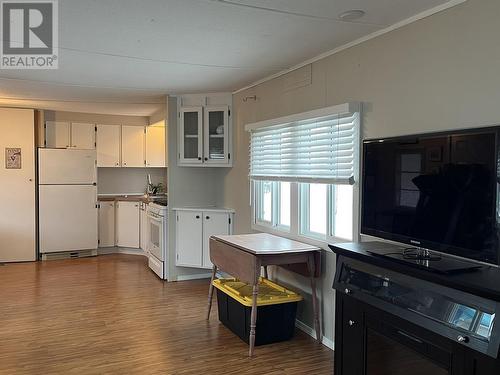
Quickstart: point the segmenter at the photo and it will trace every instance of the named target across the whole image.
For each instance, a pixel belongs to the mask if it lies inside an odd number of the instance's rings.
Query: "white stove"
[[[167,279],[167,266],[168,234],[168,206],[166,201],[154,201],[148,205],[147,213],[148,219],[149,242],[148,247],[148,266],[162,279]]]

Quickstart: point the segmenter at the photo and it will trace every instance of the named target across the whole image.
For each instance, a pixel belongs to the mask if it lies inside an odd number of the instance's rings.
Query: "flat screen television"
[[[500,127],[369,140],[363,142],[361,233],[447,254],[498,266],[500,265],[498,191],[500,156],[498,150]]]

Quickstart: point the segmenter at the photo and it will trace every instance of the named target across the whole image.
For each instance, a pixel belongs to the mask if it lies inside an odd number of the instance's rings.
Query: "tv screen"
[[[421,247],[499,266],[498,214],[497,207],[497,142],[500,130],[494,128],[464,131],[363,141],[363,163],[361,233],[404,243],[414,247]]]

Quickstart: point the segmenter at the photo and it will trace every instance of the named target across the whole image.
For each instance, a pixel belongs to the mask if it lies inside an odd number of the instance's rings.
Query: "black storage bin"
[[[292,338],[294,334],[297,306],[298,301],[302,298],[297,294],[287,290],[265,279],[261,279],[260,289],[263,289],[263,296],[259,291],[259,300],[267,298],[266,292],[269,292],[270,288],[276,287],[280,288],[284,291],[288,292],[288,296],[280,296],[282,301],[271,304],[266,303],[257,307],[257,316],[255,346],[263,345],[288,340]],[[249,342],[251,314],[251,306],[247,306],[241,302],[225,290],[220,288],[221,284],[217,285],[221,280],[216,280],[214,283],[217,289],[217,297],[219,320],[228,328],[248,344]],[[247,290],[251,289],[251,286],[239,282],[233,279],[228,280],[223,281],[228,281],[233,284],[246,285]],[[276,290],[271,288],[271,294],[276,294]]]

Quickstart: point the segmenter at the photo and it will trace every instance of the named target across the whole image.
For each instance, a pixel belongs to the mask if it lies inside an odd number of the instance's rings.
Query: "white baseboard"
[[[176,281],[185,281],[201,279],[207,279],[212,277],[211,273],[205,273],[203,274],[182,275],[178,275],[176,279],[178,280]]]
[[[296,327],[307,334],[316,339],[316,334],[315,330],[303,322],[297,319],[296,320]],[[324,345],[332,350],[334,350],[334,341],[331,340],[323,336],[321,341],[323,345]]]
[[[137,255],[146,256],[147,258],[147,254],[141,249],[130,248],[118,247],[108,247],[104,248],[99,248],[98,251],[98,255],[117,254]]]

